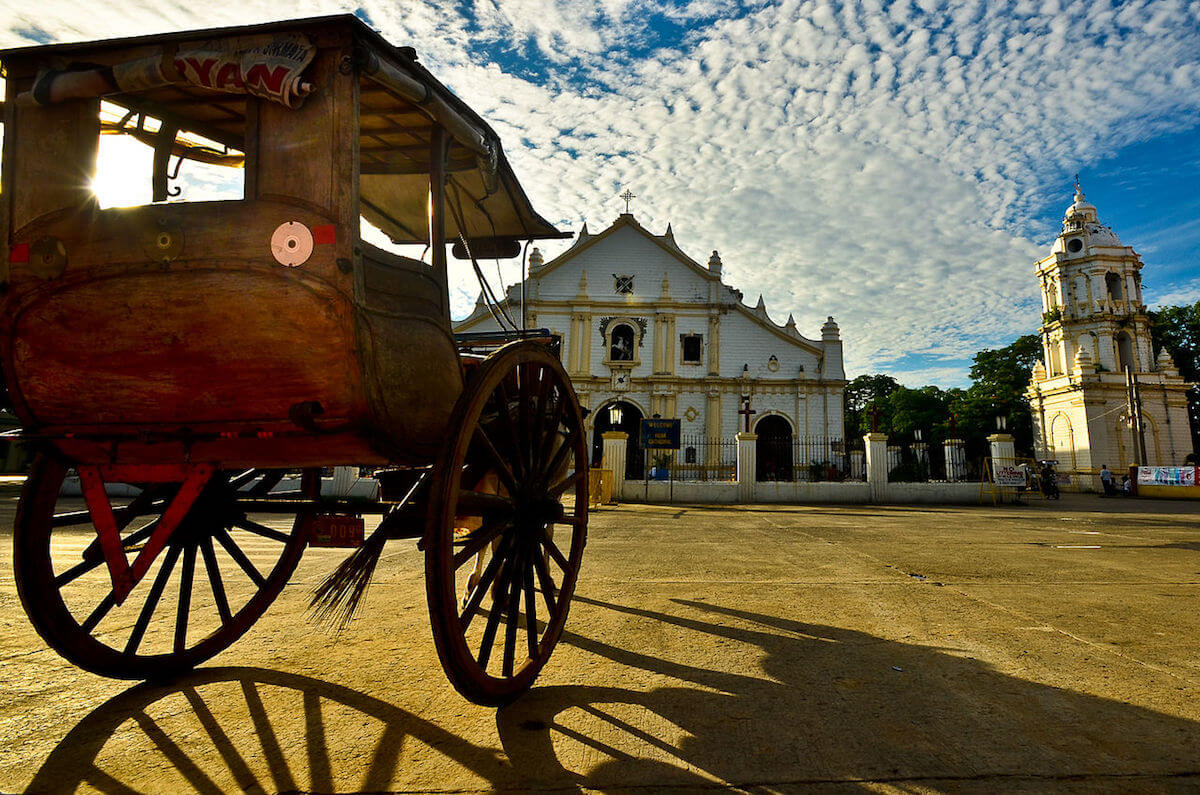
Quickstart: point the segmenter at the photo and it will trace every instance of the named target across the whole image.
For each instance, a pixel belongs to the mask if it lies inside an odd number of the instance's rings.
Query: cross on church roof
[[[626,191],[618,197],[625,201],[626,206],[625,210],[625,214],[629,214],[629,207],[631,199],[636,198],[636,195],[632,194],[630,190],[626,188]]]

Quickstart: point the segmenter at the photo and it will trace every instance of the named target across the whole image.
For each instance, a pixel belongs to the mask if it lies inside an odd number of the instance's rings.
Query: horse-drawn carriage
[[[521,240],[563,237],[532,209],[489,126],[426,71],[411,49],[393,47],[351,15],[257,26],[15,50],[0,54],[5,72],[2,224],[9,250],[0,267],[0,357],[25,441],[39,450],[17,510],[14,565],[21,602],[41,637],[69,661],[102,675],[131,678],[160,677],[188,669],[230,645],[260,617],[287,582],[307,544],[320,541],[359,547],[325,583],[316,600],[326,608],[353,611],[386,539],[420,539],[434,642],[449,679],[469,700],[498,705],[528,689],[562,632],[587,535],[586,450],[580,406],[547,334],[515,330],[503,339],[456,340],[450,324],[446,247],[451,240],[469,258],[517,254]],[[127,134],[153,149],[149,172],[150,202],[133,208],[101,208],[89,184],[102,135]],[[182,159],[232,167],[243,183],[241,199],[185,202],[172,184]],[[322,493],[321,469],[342,464],[378,470],[378,498]],[[428,263],[367,242],[363,218],[396,244],[424,246]],[[70,471],[77,472],[81,499],[61,496]],[[364,542],[364,516],[380,518]]]

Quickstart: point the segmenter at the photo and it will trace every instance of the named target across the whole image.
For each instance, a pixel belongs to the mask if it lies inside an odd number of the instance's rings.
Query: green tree
[[[860,436],[872,430],[872,410],[879,410],[879,429],[884,432],[890,425],[890,415],[888,399],[901,385],[893,378],[885,374],[859,375],[844,388],[845,433],[849,436]]]
[[[1042,349],[1039,334],[1023,335],[1007,346],[995,350],[985,349],[975,354],[970,372],[973,383],[969,388],[955,395],[950,404],[960,435],[967,441],[969,454],[977,455],[986,449],[986,436],[996,432],[996,417],[1004,417],[1008,432],[1014,436],[1018,454],[1030,455],[1033,451],[1032,419],[1030,407],[1024,393],[1030,381],[1033,367],[1041,356]]]
[[[936,386],[925,386],[918,389],[912,389],[901,386],[888,397],[890,420],[889,431],[894,435],[912,438],[915,431],[922,430],[927,442],[939,442],[945,438],[944,431],[948,415],[948,404],[945,392]]]
[[[1151,321],[1151,334],[1155,355],[1165,348],[1174,360],[1183,378],[1192,383],[1200,381],[1200,301],[1189,305],[1162,307],[1156,311],[1148,313]],[[1200,388],[1193,386],[1188,393],[1188,410],[1192,436],[1193,450],[1200,449]]]

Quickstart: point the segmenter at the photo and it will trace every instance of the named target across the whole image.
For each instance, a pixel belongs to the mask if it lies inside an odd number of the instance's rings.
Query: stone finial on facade
[[[669,222],[663,237],[675,245],[675,241],[673,233],[672,224]]]
[[[1033,381],[1038,382],[1046,380],[1047,374],[1044,364],[1040,360],[1035,363],[1032,372]]]
[[[709,259],[707,264],[710,271],[716,274],[720,275],[722,271],[722,261],[717,250],[713,250],[712,254]]]
[[[1077,351],[1074,361],[1075,369],[1082,374],[1089,375],[1095,372],[1095,367],[1091,353],[1086,345],[1080,345]]]
[[[662,299],[669,299],[670,285],[668,275],[665,271],[661,284],[661,295]]]
[[[1164,346],[1160,351],[1156,359],[1157,369],[1167,375],[1178,375],[1178,369],[1170,353]]]
[[[589,232],[587,224],[585,221],[582,226],[578,235],[578,240],[581,241],[591,236]]]
[[[826,321],[823,325],[821,330],[822,334],[822,340],[829,341],[833,341],[840,340],[840,328],[832,316],[828,316]]]
[[[581,272],[577,297],[585,300],[588,296],[588,286],[586,274],[586,270],[582,270]]]
[[[541,269],[544,264],[544,260],[543,256],[538,248],[534,247],[531,251],[529,257],[529,269],[531,273]]]
[[[764,298],[760,292],[755,308],[756,313],[760,315],[765,317],[767,314]]]
[[[785,329],[791,333],[798,334],[795,321],[793,316],[790,312],[787,319],[785,325]]]

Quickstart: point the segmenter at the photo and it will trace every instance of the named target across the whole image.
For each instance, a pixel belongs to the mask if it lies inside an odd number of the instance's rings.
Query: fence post
[[[989,443],[992,462],[992,469],[993,477],[997,466],[1010,465],[1015,465],[1015,439],[1012,435],[1005,433],[997,433],[986,437]],[[1005,495],[1017,495],[1017,488],[1004,487],[999,489],[1002,501]]]
[[[887,435],[882,433],[870,433],[864,436],[866,460],[866,472],[867,480],[870,485],[871,497],[873,502],[883,502],[888,476],[888,454]]]
[[[737,476],[739,501],[743,503],[751,503],[755,501],[756,483],[756,454],[757,434],[750,432],[740,432],[736,434],[737,444]]]
[[[602,468],[612,470],[612,493],[616,499],[622,499],[626,470],[626,454],[628,434],[620,431],[610,431],[602,433]]]
[[[943,444],[946,467],[946,480],[951,481],[960,481],[966,479],[966,466],[964,444],[961,439],[953,438],[945,440]]]

